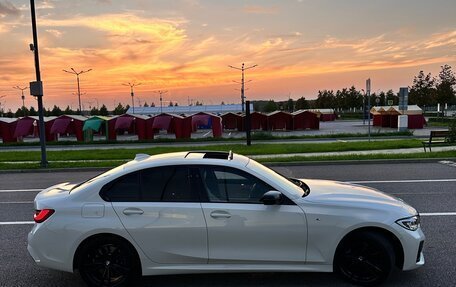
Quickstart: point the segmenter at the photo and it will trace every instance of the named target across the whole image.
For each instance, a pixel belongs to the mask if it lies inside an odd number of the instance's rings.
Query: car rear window
[[[199,201],[199,197],[196,190],[191,186],[190,179],[190,169],[185,166],[165,166],[161,167],[151,168],[124,175],[105,185],[102,189],[100,195],[105,201],[120,202],[158,202],[162,201],[169,202],[192,202]]]

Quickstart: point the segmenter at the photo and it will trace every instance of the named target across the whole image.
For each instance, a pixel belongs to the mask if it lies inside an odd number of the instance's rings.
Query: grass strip
[[[324,161],[332,161],[330,162],[349,160],[353,161],[374,160],[417,159],[429,159],[433,158],[450,159],[456,158],[456,151],[440,151],[442,152],[399,154],[380,154],[360,155],[352,154],[348,155],[326,156],[313,156],[309,157],[297,156],[285,158],[265,158],[257,159],[257,161],[264,163],[284,163],[301,162]],[[111,161],[89,162],[82,161],[76,162],[51,162],[48,168],[54,169],[65,168],[91,168],[95,167],[102,168],[110,168],[118,166],[128,161],[129,160],[124,160],[120,161]],[[34,163],[4,163],[0,162],[0,170],[31,170],[40,168],[38,161]]]
[[[223,144],[192,147],[160,146],[141,149],[128,149],[124,148],[104,150],[74,150],[48,151],[47,155],[48,161],[81,160],[121,160],[133,159],[136,154],[141,153],[151,154],[150,155],[173,152],[193,150],[232,151],[236,153],[250,155],[286,154],[299,153],[330,152],[354,151],[411,148],[422,147],[421,140],[411,139],[405,140],[393,140],[364,142],[343,142],[321,143],[260,144],[255,144],[248,146],[241,144]],[[40,161],[40,151],[9,151],[0,153],[0,162],[21,161]]]
[[[207,143],[216,142],[237,142],[246,140],[244,136],[237,138],[232,137],[216,138],[211,137],[203,138],[186,139],[164,138],[158,138],[151,140],[124,141],[104,140],[88,142],[70,141],[57,141],[47,142],[46,145],[51,146],[73,146],[96,145],[115,145],[119,144],[123,145],[143,143],[173,143],[177,142],[181,143],[190,142],[188,143],[209,142]],[[315,135],[286,135],[286,131],[283,136],[274,135],[268,131],[254,131],[252,134],[252,140],[273,140],[296,139],[308,139],[331,138],[367,138],[368,134],[366,133],[339,133]],[[413,132],[409,131],[397,132],[377,132],[373,131],[370,137],[388,137],[413,136]],[[37,141],[35,142],[26,142],[4,143],[0,144],[0,146],[38,146],[41,144]]]
[[[439,151],[441,152],[415,153],[393,154],[388,154],[384,153],[364,155],[352,154],[345,155],[325,156],[312,156],[308,157],[302,156],[296,156],[284,158],[266,158],[257,159],[255,160],[264,163],[273,163],[282,162],[286,163],[293,162],[299,162],[322,161],[343,161],[348,160],[352,161],[373,160],[381,160],[410,159],[421,159],[444,158],[456,158],[456,151]]]

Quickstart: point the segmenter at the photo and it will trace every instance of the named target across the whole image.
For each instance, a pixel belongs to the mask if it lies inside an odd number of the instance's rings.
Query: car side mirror
[[[276,205],[281,203],[283,198],[282,193],[278,191],[273,190],[267,192],[261,197],[260,202],[261,202],[265,205]]]

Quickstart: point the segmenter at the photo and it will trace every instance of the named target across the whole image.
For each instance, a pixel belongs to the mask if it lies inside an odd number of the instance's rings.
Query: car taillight
[[[50,209],[45,209],[41,210],[36,210],[34,216],[34,221],[37,223],[41,223],[48,219],[55,211],[56,210]]]

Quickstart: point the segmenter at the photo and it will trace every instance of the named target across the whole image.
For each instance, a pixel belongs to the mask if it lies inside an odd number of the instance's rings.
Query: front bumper
[[[398,225],[396,229],[400,232],[401,236],[400,240],[403,248],[404,256],[403,271],[415,269],[424,265],[425,263],[424,255],[423,250],[424,248],[425,236],[420,227],[417,231],[410,231],[403,228]]]

